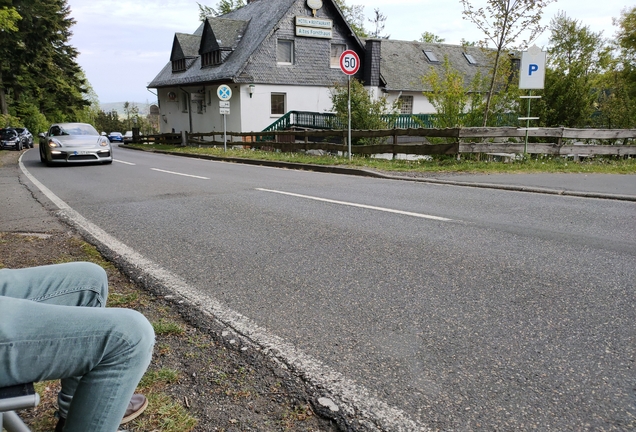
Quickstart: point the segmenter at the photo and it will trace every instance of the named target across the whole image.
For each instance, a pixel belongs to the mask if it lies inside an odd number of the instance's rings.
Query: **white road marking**
[[[137,164],[129,162],[116,159],[112,159],[116,162],[128,165],[134,166]]]
[[[21,161],[21,156],[19,162],[20,170],[60,209],[58,215],[90,239],[95,244],[105,247],[142,274],[143,279],[156,281],[214,320],[234,330],[243,342],[273,357],[302,376],[323,394],[336,399],[339,407],[350,417],[355,416],[370,420],[375,430],[387,430],[403,432],[428,431],[431,430],[416,422],[404,411],[389,405],[371,394],[369,390],[299,349],[292,344],[269,332],[245,316],[229,308],[214,298],[198,291],[179,277],[143,256],[110,235],[74,210],[30,174]]]
[[[151,168],[151,170],[176,175],[194,178],[200,179],[209,180],[211,178],[199,176],[181,173],[170,171],[155,168]]]
[[[430,215],[399,210],[354,203],[334,200],[311,196],[281,191],[260,188],[256,188],[256,190],[286,195],[308,199],[325,202],[337,204],[380,211],[416,217],[447,222],[453,221],[453,219]]]

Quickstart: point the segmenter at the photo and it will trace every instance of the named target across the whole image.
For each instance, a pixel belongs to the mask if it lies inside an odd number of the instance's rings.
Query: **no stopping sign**
[[[349,75],[353,75],[359,70],[360,64],[360,60],[358,55],[354,51],[350,50],[346,50],[341,54],[340,59],[340,65],[341,69],[345,74]]]

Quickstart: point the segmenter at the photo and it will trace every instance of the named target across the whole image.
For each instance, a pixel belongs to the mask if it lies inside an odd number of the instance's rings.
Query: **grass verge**
[[[465,155],[459,162],[455,157],[447,156],[434,157],[430,160],[421,159],[416,161],[400,160],[387,160],[358,156],[354,156],[350,162],[348,158],[330,155],[316,156],[303,153],[286,153],[247,149],[229,148],[226,153],[223,148],[207,147],[186,147],[167,145],[153,145],[131,144],[130,147],[148,150],[157,150],[196,155],[206,155],[223,158],[238,158],[319,165],[338,166],[357,168],[363,168],[389,172],[444,173],[541,173],[581,173],[632,174],[636,173],[636,158],[612,157],[597,156],[593,158],[586,158],[577,162],[570,158],[536,155],[512,162],[486,160],[485,156],[480,159],[473,155]]]

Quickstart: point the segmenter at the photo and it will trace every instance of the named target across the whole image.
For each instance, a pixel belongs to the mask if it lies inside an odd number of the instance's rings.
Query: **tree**
[[[366,31],[364,27],[365,19],[364,10],[364,6],[358,5],[348,6],[345,2],[345,0],[335,0],[335,2],[343,14],[346,20],[354,32],[358,37],[368,37],[368,33]]]
[[[606,71],[600,78],[598,85],[602,90],[597,101],[600,114],[599,122],[602,127],[615,128],[631,128],[636,126],[636,7],[623,9],[620,17],[613,20],[614,25],[618,26],[614,47],[619,55],[611,59]]]
[[[421,34],[420,41],[420,42],[429,43],[441,43],[445,42],[445,39],[438,36],[430,32],[426,31],[425,32]]]
[[[18,31],[17,23],[21,18],[21,17],[14,7],[9,8],[5,6],[0,11],[0,34],[14,32]],[[4,116],[8,116],[8,105],[6,99],[6,94],[3,79],[3,70],[2,63],[0,63],[0,114]]]
[[[591,116],[595,109],[593,103],[597,99],[594,84],[596,78],[601,71],[601,65],[606,64],[609,54],[602,37],[602,32],[595,33],[587,26],[582,25],[579,21],[568,17],[565,12],[560,12],[550,21],[549,60],[546,75],[546,83],[542,98],[539,104],[541,111],[541,121],[547,126],[585,127],[590,125]]]
[[[13,32],[18,30],[17,23],[21,18],[21,17],[14,7],[9,8],[5,6],[0,9],[0,32]]]
[[[373,26],[373,30],[369,36],[375,38],[388,39],[391,35],[383,35],[381,34],[384,30],[387,17],[380,12],[379,8],[374,9],[374,17],[368,20]]]
[[[462,74],[451,66],[447,56],[445,56],[442,68],[442,74],[438,73],[436,69],[432,69],[429,73],[422,77],[422,82],[429,90],[424,94],[435,108],[437,115],[436,127],[443,128],[447,128],[458,127],[462,125],[462,119],[465,107],[468,102],[468,92],[464,85],[464,78]]]
[[[473,22],[486,36],[486,40],[493,43],[496,51],[489,88],[487,89],[483,121],[483,126],[487,126],[491,103],[497,80],[502,53],[514,43],[523,33],[527,34],[527,39],[523,40],[521,45],[526,47],[544,31],[545,27],[540,24],[543,8],[556,0],[487,0],[486,8],[475,9],[468,0],[459,0],[464,8],[463,14],[465,19]]]
[[[197,2],[199,9],[199,17],[201,21],[205,21],[208,17],[214,17],[226,14],[232,11],[240,8],[246,6],[244,0],[221,0],[216,6],[215,8],[209,6],[203,5]]]
[[[9,111],[19,116],[32,114],[34,108],[51,120],[71,120],[76,118],[78,112],[90,103],[84,99],[85,78],[76,60],[78,53],[68,42],[71,35],[70,29],[75,22],[70,16],[70,10],[65,0],[13,0],[13,6],[22,18],[17,24],[18,31],[12,32],[4,32],[0,42],[0,99],[6,96],[6,107],[2,106],[3,112]]]
[[[351,78],[351,125],[352,129],[374,130],[387,128],[387,122],[382,119],[383,115],[389,114],[395,111],[395,107],[389,107],[386,97],[374,100],[358,79]],[[336,119],[340,125],[348,125],[348,84],[336,84],[331,90],[331,95],[333,107],[332,109],[336,114]],[[369,140],[358,140],[357,144],[366,144]]]

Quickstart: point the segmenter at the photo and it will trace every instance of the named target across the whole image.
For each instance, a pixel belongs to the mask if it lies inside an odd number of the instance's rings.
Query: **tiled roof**
[[[245,31],[240,40],[240,48],[236,49],[223,64],[212,67],[201,68],[200,58],[184,72],[173,75],[170,63],[166,65],[147,87],[153,88],[220,81],[234,81],[239,79],[242,70],[252,54],[260,45],[265,38],[271,33],[284,14],[289,10],[296,0],[278,0],[274,1],[256,0],[241,8],[222,16],[223,21],[241,21],[246,23]],[[227,38],[234,25],[212,19],[211,24],[221,23],[218,37]],[[203,32],[203,23],[192,36],[200,38]],[[213,30],[216,36],[216,29],[213,25]]]
[[[386,84],[386,89],[393,91],[424,91],[428,90],[422,82],[421,77],[425,75],[431,70],[436,69],[441,73],[443,66],[444,58],[448,57],[451,66],[464,76],[464,82],[467,86],[478,72],[487,66],[489,60],[489,52],[478,47],[465,47],[457,45],[390,40],[381,39],[381,74]],[[423,51],[431,51],[438,59],[437,63],[429,62]],[[476,65],[471,65],[467,60],[464,53],[470,54],[476,61]]]
[[[193,35],[181,33],[176,33],[174,39],[176,43],[173,44],[173,49],[170,60],[179,60],[179,59],[196,57],[198,54],[199,47],[201,39],[200,36]]]

